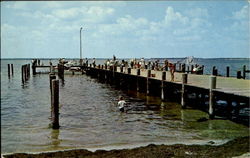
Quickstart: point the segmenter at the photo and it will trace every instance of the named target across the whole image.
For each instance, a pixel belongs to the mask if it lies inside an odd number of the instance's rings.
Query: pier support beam
[[[141,90],[140,89],[139,86],[140,88],[139,83],[139,79],[140,73],[140,69],[137,69],[137,81],[136,85],[137,87],[137,91]]]
[[[187,84],[187,77],[188,77],[187,73],[183,73],[185,74],[182,74],[182,84],[181,99],[181,104],[182,108],[186,108],[186,103],[187,95],[185,89],[185,84]]]
[[[213,90],[216,89],[216,76],[210,76],[210,83],[209,98],[209,118],[212,119],[214,118],[214,112],[215,98]]]
[[[146,85],[147,83],[146,88],[147,86],[146,90],[146,94],[149,95],[150,91],[149,90],[149,79],[151,75],[151,70],[147,70],[147,80]]]
[[[164,86],[164,82],[166,79],[166,73],[164,70],[162,73],[161,89],[161,100],[165,100],[165,95]]]

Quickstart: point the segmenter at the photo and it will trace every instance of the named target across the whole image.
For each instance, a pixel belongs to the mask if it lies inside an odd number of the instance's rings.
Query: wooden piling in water
[[[24,83],[24,66],[22,64],[21,71],[21,75],[22,83]]]
[[[62,64],[58,64],[58,77],[60,77],[63,81],[64,79],[64,65]]]
[[[24,81],[28,80],[27,79],[27,69],[26,65],[23,65],[24,73]]]
[[[53,79],[52,82],[52,96],[51,94],[52,102],[52,107],[53,105],[52,114],[52,128],[55,129],[59,129],[59,80]]]
[[[26,79],[27,81],[29,77],[28,72],[28,65],[26,63],[25,67],[26,75]]]
[[[209,97],[209,118],[212,119],[214,118],[214,112],[215,98],[213,90],[216,89],[216,76],[210,76],[210,82]]]
[[[56,79],[56,77],[54,73],[50,73],[49,76],[50,88],[51,102],[51,119],[52,117],[53,106],[52,99],[52,80]]]
[[[230,67],[228,65],[226,68],[226,77],[229,77],[230,75]]]
[[[10,79],[10,64],[8,64],[8,76]]]
[[[187,94],[185,88],[185,84],[187,84],[187,79],[188,75],[185,73],[183,74],[182,75],[182,84],[181,99],[181,104],[182,108],[186,108],[186,104]]]
[[[12,77],[14,74],[14,67],[12,63],[11,65],[11,69]]]

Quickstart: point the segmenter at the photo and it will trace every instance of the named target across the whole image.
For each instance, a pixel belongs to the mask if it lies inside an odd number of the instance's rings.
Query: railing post
[[[212,119],[214,118],[214,112],[215,98],[213,90],[216,89],[216,76],[210,76],[210,83],[209,98],[209,118]]]
[[[242,78],[245,79],[246,77],[246,65],[244,65],[243,68],[243,74]]]
[[[187,73],[183,73],[185,74],[182,74],[182,85],[181,98],[181,102],[182,108],[186,108],[186,104],[187,94],[185,88],[185,84],[187,84],[187,77],[188,77]]]
[[[226,77],[229,77],[230,75],[230,67],[228,65],[226,68]]]

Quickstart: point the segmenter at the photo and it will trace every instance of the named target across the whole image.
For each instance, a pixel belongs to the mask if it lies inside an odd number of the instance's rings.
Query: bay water
[[[97,80],[85,75],[65,75],[64,85],[60,80],[60,130],[52,130],[50,127],[50,99],[49,78],[48,74],[42,74],[32,75],[26,83],[22,84],[21,79],[21,65],[31,63],[31,60],[6,60],[1,59],[1,153],[26,152],[37,152],[58,150],[80,148],[86,148],[90,150],[94,150],[99,148],[108,149],[130,147],[145,145],[152,143],[159,144],[174,144],[178,143],[191,144],[207,144],[212,143],[219,144],[240,136],[249,136],[249,128],[243,125],[232,122],[228,120],[210,120],[202,122],[196,121],[201,118],[208,118],[207,114],[201,111],[192,109],[181,109],[181,105],[173,102],[161,102],[160,98],[147,96],[141,93],[130,91],[122,91],[112,86],[98,82]],[[244,65],[249,69],[249,59],[197,59],[197,63],[205,66],[205,73],[209,74],[212,66],[217,66],[219,74],[224,75],[227,66],[231,67],[232,74]],[[139,110],[122,113],[118,111],[117,102],[119,96],[123,96],[129,105]],[[14,64],[14,75],[8,78],[7,71],[7,64]],[[98,64],[102,64],[104,59],[96,59]],[[48,65],[49,60],[42,60],[43,65]],[[54,64],[58,60],[52,60]],[[171,59],[174,61],[178,59]]]

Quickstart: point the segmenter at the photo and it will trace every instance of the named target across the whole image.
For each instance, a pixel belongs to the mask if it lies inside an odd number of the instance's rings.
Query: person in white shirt
[[[121,96],[120,95],[118,103],[119,109],[121,112],[125,112],[125,105],[126,103],[123,97]]]

